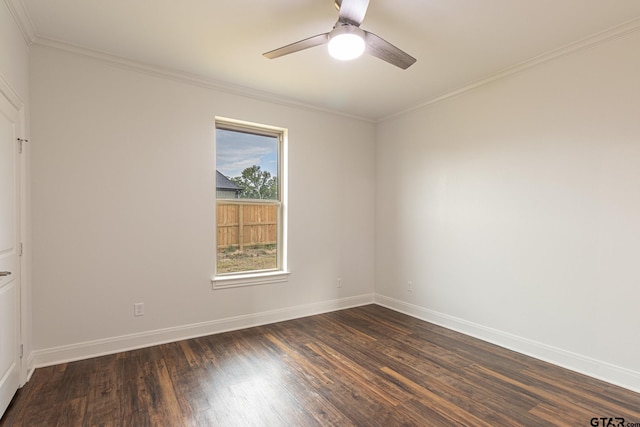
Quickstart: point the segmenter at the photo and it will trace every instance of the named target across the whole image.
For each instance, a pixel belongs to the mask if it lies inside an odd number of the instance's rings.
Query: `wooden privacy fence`
[[[241,251],[245,246],[277,244],[277,231],[278,204],[255,204],[243,202],[218,202],[217,207],[217,244],[218,248],[238,247]]]

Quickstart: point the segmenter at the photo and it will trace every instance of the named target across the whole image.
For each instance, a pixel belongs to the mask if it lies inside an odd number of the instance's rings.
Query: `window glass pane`
[[[230,181],[224,184],[234,189],[226,194],[218,198],[234,198],[278,200],[278,137],[248,133],[224,129],[216,129],[216,170]]]
[[[253,129],[242,129],[235,125],[228,127],[218,122],[216,130],[216,185],[217,207],[217,274],[239,273],[278,269],[281,264],[278,258],[280,252],[280,220],[281,216],[280,189],[278,180],[280,140],[278,133]]]

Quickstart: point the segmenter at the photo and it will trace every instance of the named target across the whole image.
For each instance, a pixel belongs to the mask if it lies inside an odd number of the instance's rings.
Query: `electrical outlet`
[[[144,316],[144,303],[135,303],[134,306],[134,316],[138,317],[139,316]]]
[[[342,288],[342,278],[338,278],[337,281],[337,288]]]
[[[413,291],[413,283],[412,281],[408,281],[407,283],[408,285],[408,291],[411,292]]]

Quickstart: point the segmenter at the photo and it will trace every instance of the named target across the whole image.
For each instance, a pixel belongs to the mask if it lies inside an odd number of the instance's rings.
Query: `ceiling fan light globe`
[[[365,48],[365,43],[362,35],[363,31],[356,27],[352,26],[343,26],[335,29],[330,33],[330,38],[328,48],[330,55],[335,58],[341,60],[351,60],[363,55]]]

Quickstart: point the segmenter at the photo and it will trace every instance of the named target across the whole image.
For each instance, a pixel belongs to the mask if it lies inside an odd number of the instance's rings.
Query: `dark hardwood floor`
[[[370,305],[271,325],[194,339],[39,369],[16,397],[0,422],[0,426],[314,426],[322,425],[393,426],[516,426],[606,426],[602,419],[595,425],[591,418],[614,418],[611,425],[618,425],[624,417],[624,426],[640,427],[640,395],[501,348],[375,305]]]

